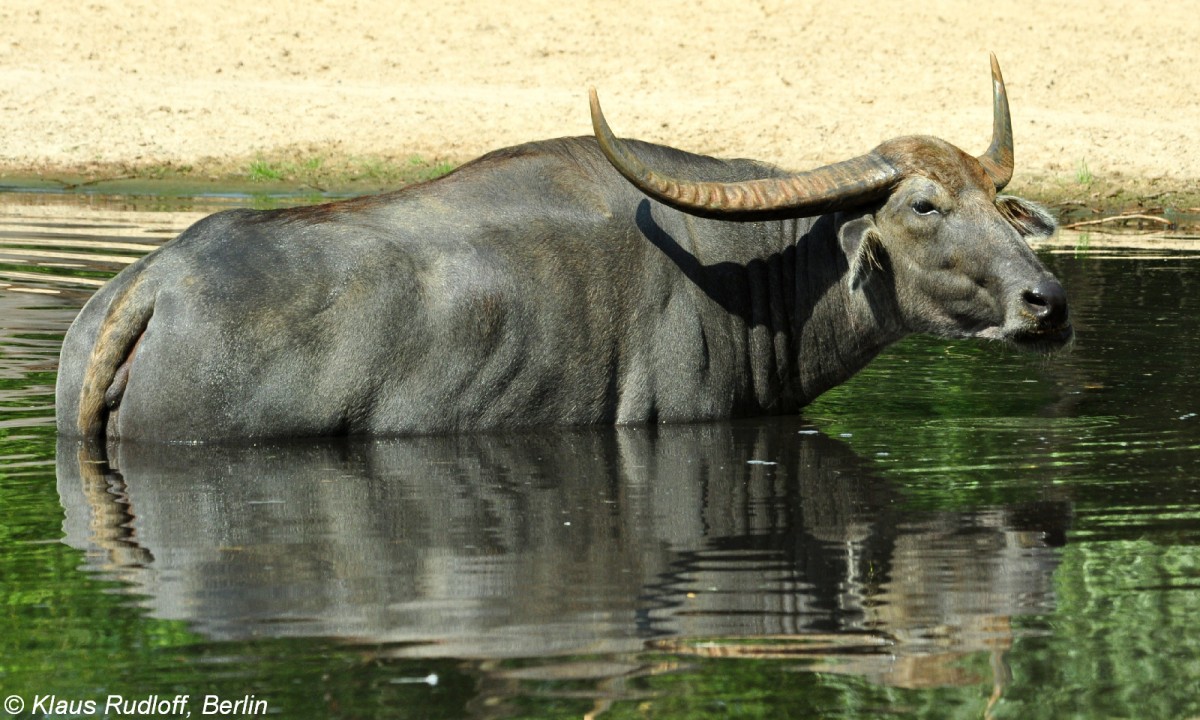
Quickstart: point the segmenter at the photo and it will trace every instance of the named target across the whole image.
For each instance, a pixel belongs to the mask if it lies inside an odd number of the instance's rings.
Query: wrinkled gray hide
[[[232,210],[212,215],[124,271],[91,299],[64,340],[57,396],[58,428],[63,435],[172,440],[363,434],[406,434],[536,426],[689,421],[794,412],[827,389],[849,378],[888,344],[912,332],[1003,340],[1039,349],[1057,347],[1069,337],[1064,298],[1048,319],[1041,287],[1062,291],[1024,242],[1054,232],[1054,221],[1032,205],[979,190],[951,191],[924,176],[905,179],[886,200],[847,212],[816,217],[739,222],[693,217],[649,199],[615,172],[589,137],[535,143],[492,153],[437,181],[390,194],[313,207],[273,211]],[[730,181],[774,175],[780,171],[752,161],[724,161],[634,142],[638,155],[675,176]],[[938,204],[939,218],[916,212],[930,200]]]

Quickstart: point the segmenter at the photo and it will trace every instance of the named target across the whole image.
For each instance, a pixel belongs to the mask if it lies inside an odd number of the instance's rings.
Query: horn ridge
[[[993,183],[997,192],[1001,191],[1009,182],[1013,176],[1014,162],[1012,126],[1006,89],[996,56],[992,52],[990,58],[993,83],[993,135],[990,146],[985,153],[977,158],[986,173]]]
[[[802,173],[736,182],[714,182],[682,180],[665,175],[645,165],[627,144],[613,134],[602,112],[596,91],[592,88],[589,95],[594,133],[604,155],[621,174],[644,193],[664,203],[693,214],[733,219],[752,219],[768,216],[806,216],[846,208],[883,195],[900,177],[900,172],[891,162],[874,152]]]

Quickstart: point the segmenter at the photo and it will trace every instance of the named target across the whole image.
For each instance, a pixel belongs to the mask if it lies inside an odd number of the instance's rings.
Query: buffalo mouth
[[[1046,354],[1054,352],[1061,349],[1070,343],[1074,335],[1074,331],[1070,322],[1058,326],[1019,331],[1011,335],[1008,339],[1013,345],[1024,350]]]

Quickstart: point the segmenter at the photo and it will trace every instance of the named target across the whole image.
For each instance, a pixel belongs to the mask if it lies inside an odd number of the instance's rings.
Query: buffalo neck
[[[865,283],[852,287],[848,279],[849,264],[840,246],[833,216],[821,216],[807,228],[800,223],[795,234],[796,284],[792,336],[797,363],[796,389],[800,405],[806,405],[827,390],[845,381],[864,367],[886,347],[906,335],[899,320],[892,288],[886,277],[880,274],[868,278]]]
[[[654,345],[664,348],[658,369],[675,377],[675,389],[657,401],[661,404],[695,404],[706,409],[678,413],[678,417],[713,417],[793,412],[860,370],[884,347],[902,336],[885,283],[876,277],[861,288],[851,288],[847,282],[848,264],[838,242],[834,216],[743,223],[703,220],[643,203],[636,214],[640,235],[656,248],[657,266],[671,269],[663,275],[651,273],[653,287],[670,289],[646,291],[656,310]],[[700,394],[715,395],[711,408],[698,398]],[[694,397],[679,389],[694,383]]]

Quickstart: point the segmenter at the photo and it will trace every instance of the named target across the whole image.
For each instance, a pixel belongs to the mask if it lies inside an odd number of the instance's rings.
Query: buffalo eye
[[[938,210],[930,200],[921,199],[915,201],[912,205],[912,210],[919,215],[929,215],[938,213]]]

